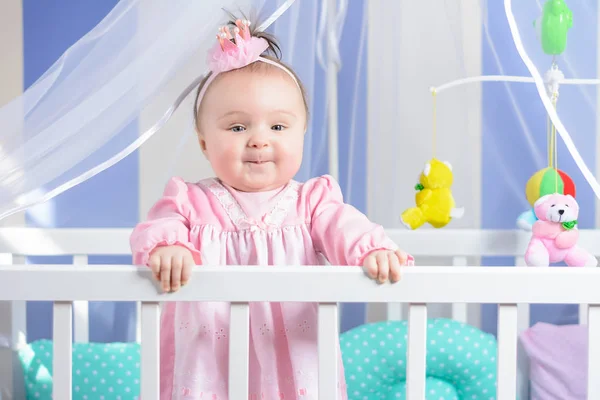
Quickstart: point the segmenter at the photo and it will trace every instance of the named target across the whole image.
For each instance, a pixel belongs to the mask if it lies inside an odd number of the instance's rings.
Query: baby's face
[[[263,191],[275,189],[287,183],[298,172],[302,160],[304,136],[306,128],[306,114],[301,93],[295,82],[284,71],[273,69],[255,71],[239,70],[225,74],[215,79],[206,92],[199,117],[199,136],[201,146],[217,177],[227,184],[241,191]]]

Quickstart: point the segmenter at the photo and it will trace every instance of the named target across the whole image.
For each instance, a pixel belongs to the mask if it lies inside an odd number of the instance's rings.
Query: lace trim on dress
[[[299,194],[300,184],[295,181],[291,181],[280,193],[273,209],[263,216],[260,220],[256,220],[247,216],[239,204],[228,190],[215,178],[210,178],[199,182],[204,186],[216,197],[235,226],[239,230],[259,230],[268,231],[280,227],[290,209],[297,201]]]

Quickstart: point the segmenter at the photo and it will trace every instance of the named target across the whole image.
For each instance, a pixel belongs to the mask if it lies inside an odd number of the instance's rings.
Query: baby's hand
[[[152,251],[148,264],[152,271],[156,280],[160,282],[164,292],[175,291],[179,290],[180,286],[187,284],[191,274],[191,270],[195,263],[191,252],[184,247],[176,245],[168,246],[158,247]]]
[[[401,250],[394,251],[384,250],[378,250],[369,254],[365,259],[363,263],[363,267],[369,277],[373,279],[377,279],[381,284],[389,278],[391,282],[397,282],[400,278],[400,266],[408,264],[408,255]]]

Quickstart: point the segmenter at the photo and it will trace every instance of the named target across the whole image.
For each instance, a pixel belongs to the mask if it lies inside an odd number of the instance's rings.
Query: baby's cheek
[[[287,137],[280,145],[278,153],[280,153],[280,159],[282,162],[286,162],[291,166],[299,166],[302,161],[304,145],[303,135],[295,132]]]
[[[216,174],[224,178],[228,178],[235,173],[236,167],[237,169],[241,158],[235,150],[230,148],[222,148],[211,157],[211,165]]]
[[[302,160],[302,152],[300,151],[295,152],[291,151],[279,158],[278,169],[280,173],[285,175],[289,175],[290,177],[289,179],[294,176],[300,167]]]

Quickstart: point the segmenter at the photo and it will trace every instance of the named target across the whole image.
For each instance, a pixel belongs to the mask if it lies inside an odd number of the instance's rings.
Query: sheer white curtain
[[[0,138],[0,217],[48,200],[109,167],[131,153],[153,136],[174,111],[173,104],[180,100],[189,102],[191,97],[176,99],[194,79],[206,71],[204,55],[215,39],[216,28],[225,20],[224,8],[235,12],[239,10],[266,18],[294,1],[234,0],[220,0],[197,2],[179,1],[163,2],[157,1],[121,0],[101,22],[72,46],[32,85],[21,95],[0,109],[0,124],[3,128]],[[316,2],[298,2],[294,9],[285,13],[286,24],[278,23],[276,28],[288,43],[288,57],[296,55],[297,63],[307,64],[314,55],[317,9]],[[191,117],[187,103],[177,113],[185,113],[177,123],[166,124],[179,132],[169,137],[168,143],[181,143],[181,134],[188,128]],[[136,118],[139,125],[140,136],[134,139],[122,133]],[[303,73],[312,95],[311,73],[307,70]],[[163,137],[171,131],[167,129],[159,132]]]

